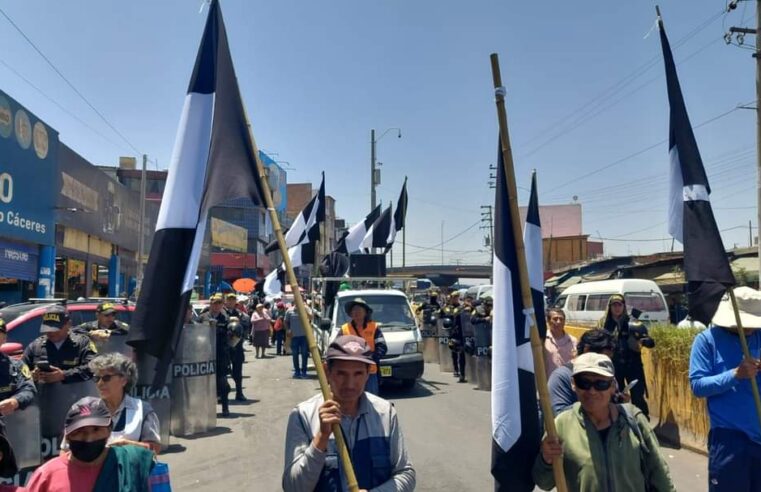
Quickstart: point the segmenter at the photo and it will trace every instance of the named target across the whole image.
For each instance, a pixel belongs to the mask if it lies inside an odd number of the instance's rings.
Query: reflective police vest
[[[342,335],[354,335],[365,339],[369,349],[373,352],[375,351],[375,336],[377,329],[377,324],[373,321],[368,321],[361,333],[355,329],[351,322],[345,323],[342,327]],[[376,364],[370,366],[370,374],[374,374],[377,373],[378,369]]]

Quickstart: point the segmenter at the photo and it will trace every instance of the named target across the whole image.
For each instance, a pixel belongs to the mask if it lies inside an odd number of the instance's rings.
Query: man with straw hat
[[[707,398],[708,409],[711,427],[708,439],[709,460],[708,469],[709,491],[761,491],[761,428],[751,388],[751,379],[755,378],[761,386],[759,375],[761,352],[761,292],[747,287],[739,287],[734,290],[741,321],[751,357],[744,357],[732,303],[728,293],[724,296],[712,320],[711,326],[697,335],[691,351],[689,377],[692,390],[696,397]]]

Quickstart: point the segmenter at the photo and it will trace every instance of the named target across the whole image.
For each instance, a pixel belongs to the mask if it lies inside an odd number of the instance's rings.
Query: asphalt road
[[[248,351],[244,374],[245,395],[252,400],[242,404],[231,404],[232,418],[217,420],[217,430],[191,439],[173,438],[170,448],[160,459],[169,464],[173,489],[215,492],[244,490],[281,491],[285,428],[289,412],[298,403],[318,392],[317,379],[291,380],[291,358],[282,356],[256,360]],[[489,472],[490,448],[490,393],[473,389],[471,384],[458,384],[450,373],[441,373],[436,365],[427,363],[423,380],[412,390],[391,387],[382,389],[382,396],[394,402],[417,475],[418,491],[493,491],[493,484]],[[706,458],[688,451],[662,448],[671,469],[677,490],[706,490]]]

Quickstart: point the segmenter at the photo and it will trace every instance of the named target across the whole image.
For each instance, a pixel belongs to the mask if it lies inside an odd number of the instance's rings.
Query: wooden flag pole
[[[729,293],[733,308],[737,325],[737,329],[740,340],[744,358],[750,360],[752,358],[742,324],[738,306],[733,288],[730,287],[727,291]],[[751,387],[760,425],[761,423],[761,396],[759,392],[759,388],[757,382],[756,377],[750,378]]]
[[[536,314],[533,310],[533,303],[530,286],[519,212],[513,160],[505,104],[505,90],[502,84],[498,55],[494,53],[490,55],[499,124],[501,148],[504,166],[503,170],[507,185],[507,192],[513,231],[513,238],[516,250],[524,311],[529,313],[531,325],[530,334],[536,384],[547,434],[552,439],[558,439],[550,401],[544,364],[543,345],[537,329]],[[553,460],[553,470],[557,492],[567,492],[567,487],[563,467],[562,456]]]
[[[263,189],[265,202],[284,263],[288,282],[291,287],[300,321],[304,328],[310,353],[312,357],[323,397],[325,401],[332,399],[332,395],[322,362],[321,357],[295,274],[287,249],[285,240],[273,202],[265,169],[259,157],[250,122],[246,114],[246,121],[248,129],[248,134],[253,151],[255,160]],[[343,470],[347,480],[349,492],[360,492],[347,446],[339,424],[333,424],[333,435],[335,439]]]

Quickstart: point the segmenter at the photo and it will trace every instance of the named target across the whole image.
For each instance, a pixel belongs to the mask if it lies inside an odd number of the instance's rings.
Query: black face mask
[[[106,447],[107,438],[104,439],[90,442],[82,441],[69,441],[69,448],[73,456],[78,460],[84,462],[91,462],[98,458]]]

